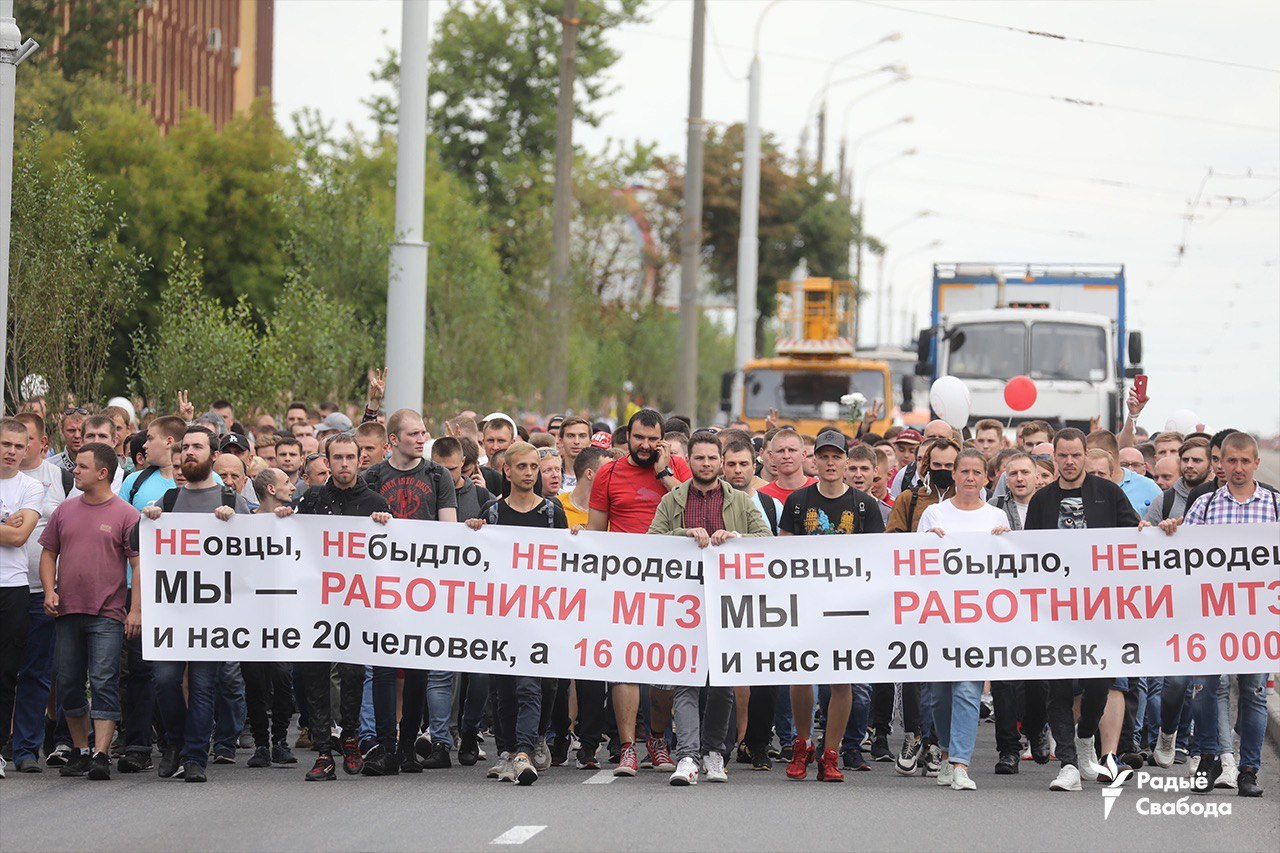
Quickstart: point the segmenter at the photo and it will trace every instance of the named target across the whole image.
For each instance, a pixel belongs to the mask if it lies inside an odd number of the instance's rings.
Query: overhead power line
[[[1275,74],[1280,74],[1280,69],[1252,64],[1144,47],[1090,39],[978,20],[868,0],[857,0],[864,4],[890,10],[1008,31],[1048,39],[1131,51],[1152,55]]]

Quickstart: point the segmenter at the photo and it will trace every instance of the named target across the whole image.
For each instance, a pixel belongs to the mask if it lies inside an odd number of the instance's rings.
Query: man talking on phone
[[[686,460],[672,455],[666,442],[662,440],[663,417],[653,409],[643,409],[632,415],[627,424],[628,455],[604,464],[595,475],[590,498],[588,530],[647,534],[662,498],[670,491],[693,476]],[[613,701],[621,748],[615,776],[635,776],[639,767],[634,742],[640,691],[637,684],[614,684]],[[670,690],[651,688],[650,736],[648,740],[649,760],[655,770],[670,772],[676,769],[661,734],[670,722],[672,694]],[[584,702],[581,682],[578,701]]]

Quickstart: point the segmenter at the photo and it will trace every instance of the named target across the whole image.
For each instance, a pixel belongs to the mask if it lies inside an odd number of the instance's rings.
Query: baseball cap
[[[814,447],[814,453],[825,447],[833,447],[837,449],[842,453],[847,453],[847,440],[846,436],[839,432],[834,430],[828,430],[819,434],[816,439]]]
[[[612,448],[612,437],[610,433],[605,431],[598,431],[593,434],[590,441],[591,446],[607,450]]]
[[[232,432],[223,437],[219,446],[219,451],[223,453],[230,452],[249,452],[250,448],[246,438],[236,433]]]
[[[922,442],[923,436],[917,430],[911,429],[905,429],[897,434],[892,441],[893,444],[905,443],[918,445]]]
[[[342,432],[351,430],[353,427],[352,421],[346,415],[339,412],[333,412],[324,418],[316,428],[316,432],[320,432],[337,431]]]

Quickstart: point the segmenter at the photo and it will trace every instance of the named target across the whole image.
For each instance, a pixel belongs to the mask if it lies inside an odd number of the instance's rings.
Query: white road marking
[[[489,843],[493,845],[521,845],[545,829],[546,825],[517,825],[500,835]]]
[[[611,769],[602,769],[585,780],[582,784],[608,784],[613,782],[615,778]]]

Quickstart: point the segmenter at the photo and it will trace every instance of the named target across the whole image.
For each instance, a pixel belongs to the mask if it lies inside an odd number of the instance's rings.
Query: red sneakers
[[[613,776],[626,776],[633,777],[637,775],[638,771],[638,760],[636,751],[634,745],[628,744],[623,746],[618,766],[613,771]]]
[[[324,754],[320,754],[317,758],[313,767],[305,776],[306,781],[327,781],[336,779],[334,762],[331,756]]]
[[[656,738],[650,737],[646,743],[650,761],[653,769],[660,771],[672,772],[676,769],[676,765],[672,758],[665,738],[661,737]]]
[[[807,776],[808,764],[813,760],[814,748],[803,739],[797,738],[794,743],[791,761],[787,764],[786,777],[793,780],[804,780]]]
[[[833,749],[826,749],[819,760],[817,770],[817,780],[825,782],[844,782],[844,777],[839,769],[837,752]]]
[[[364,763],[361,755],[357,738],[353,737],[347,737],[343,739],[343,768],[345,773],[349,775],[357,775],[361,773]]]

